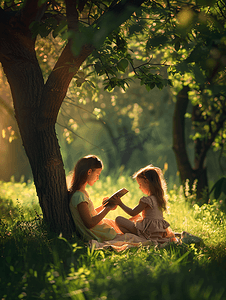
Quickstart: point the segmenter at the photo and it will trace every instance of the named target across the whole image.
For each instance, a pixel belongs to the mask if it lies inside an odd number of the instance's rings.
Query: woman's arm
[[[90,211],[89,211],[87,202],[82,202],[77,206],[81,218],[85,226],[89,229],[90,229],[98,224],[107,214],[111,209],[111,207],[106,207],[101,210],[97,215],[93,216],[91,216]]]

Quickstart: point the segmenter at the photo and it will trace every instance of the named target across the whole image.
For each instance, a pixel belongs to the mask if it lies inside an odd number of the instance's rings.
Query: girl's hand
[[[117,205],[112,202],[114,201],[110,201],[109,203],[105,205],[105,207],[109,207],[111,210],[115,210],[117,207]],[[103,202],[109,198],[107,197],[103,198],[102,206],[103,204]]]
[[[119,197],[115,195],[115,196],[112,197],[110,202],[109,203],[114,205],[118,205],[122,202],[121,201],[120,197]]]
[[[117,205],[107,204],[106,207],[108,207],[112,210],[115,210],[117,207]]]
[[[102,203],[102,207],[103,205],[104,207],[103,202],[108,199],[108,197],[104,197]]]

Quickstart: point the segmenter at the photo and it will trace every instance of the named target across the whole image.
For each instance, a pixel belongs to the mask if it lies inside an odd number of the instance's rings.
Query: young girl
[[[118,198],[114,199],[111,203],[119,206],[128,214],[133,217],[129,220],[125,218],[120,216],[116,218],[116,223],[120,229],[124,233],[132,233],[148,240],[153,240],[159,243],[162,243],[170,241],[176,241],[175,237],[172,231],[169,227],[170,225],[163,217],[163,213],[167,208],[166,183],[163,176],[162,172],[159,168],[149,165],[141,169],[133,175],[139,185],[139,187],[143,193],[148,195],[141,198],[138,205],[132,209],[127,206]],[[142,211],[142,216],[138,215]]]
[[[97,157],[93,155],[89,155],[84,157],[79,160],[75,166],[70,188],[69,189],[69,195],[70,201],[69,205],[73,219],[78,230],[84,238],[84,239],[88,241],[94,239],[101,242],[114,239],[118,233],[122,233],[117,226],[113,220],[104,219],[104,218],[110,210],[114,209],[116,207],[113,205],[101,206],[95,209],[93,203],[90,199],[86,189],[87,184],[91,186],[98,180],[102,170],[103,166],[102,161]],[[102,199],[105,200],[106,198]]]

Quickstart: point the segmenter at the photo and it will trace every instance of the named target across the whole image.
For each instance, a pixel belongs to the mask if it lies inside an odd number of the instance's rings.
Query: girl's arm
[[[100,207],[95,208],[95,209],[97,213],[98,214],[102,209],[103,211],[104,206],[103,208],[103,205],[98,206]]]
[[[117,205],[112,204],[108,204],[105,206],[102,204],[102,205],[96,208],[95,210],[98,214],[102,209],[103,211],[104,206],[105,207],[110,207],[111,210],[115,210],[117,207]],[[103,201],[107,199],[108,199],[108,197],[104,197],[106,198],[103,198]]]
[[[101,210],[97,215],[93,216],[92,217],[88,208],[88,204],[86,202],[82,202],[77,206],[81,218],[85,226],[89,229],[90,229],[98,224],[107,214],[111,209],[111,207],[106,207]]]
[[[102,209],[103,211],[104,206],[102,205],[98,206],[100,207],[95,208],[95,209],[97,213],[98,214]],[[104,197],[103,200],[103,201],[107,199],[108,199],[108,197]]]
[[[147,205],[148,204],[142,203],[144,202],[139,202],[139,204],[132,209],[127,206],[126,205],[122,203],[121,199],[120,198],[115,202],[113,203],[116,204],[120,206],[125,212],[131,216],[134,216],[138,214],[142,211],[144,210]]]

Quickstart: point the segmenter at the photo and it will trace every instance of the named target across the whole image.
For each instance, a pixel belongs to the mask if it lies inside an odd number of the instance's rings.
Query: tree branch
[[[74,56],[71,50],[71,41],[69,41],[62,52],[58,60],[45,85],[43,93],[45,96],[42,100],[42,106],[43,106],[41,111],[44,113],[43,117],[48,116],[56,123],[57,116],[62,103],[65,97],[70,83],[72,79],[79,69],[82,64],[86,59],[92,52],[94,48],[84,45],[79,55]],[[49,100],[52,99],[52,101]]]
[[[56,121],[59,110],[67,92],[68,87],[72,79],[79,69],[81,65],[92,52],[94,47],[91,43],[83,46],[79,54],[75,56],[71,51],[72,42],[70,39],[68,43],[62,52],[58,60],[45,85],[45,93],[42,93],[46,96],[42,100],[43,109],[41,110],[44,112],[45,116],[51,116],[52,122]],[[102,32],[101,42],[103,42],[108,34],[128,19],[131,14],[146,0],[126,0],[120,2],[105,13],[99,18],[99,28]],[[77,0],[65,0],[67,17],[70,28],[74,31],[78,31],[78,12],[76,8]],[[55,99],[53,104],[49,99]],[[97,30],[97,35],[101,32]],[[108,19],[109,17],[113,20],[112,21]],[[53,92],[54,96],[51,96]]]
[[[97,24],[99,25],[103,22],[108,21],[108,26],[111,25],[109,18],[108,20],[109,16],[112,20],[114,19],[112,26],[117,27],[119,26],[129,18],[132,14],[134,12],[142,5],[145,0],[127,0],[123,1],[120,1],[118,4],[114,5],[110,5],[108,10],[97,20]]]
[[[66,10],[66,15],[68,23],[68,29],[76,32],[78,31],[79,21],[78,22],[79,15],[78,11],[81,13],[83,10],[87,1],[88,0],[65,0]]]
[[[23,7],[21,11],[21,20],[26,26],[27,27],[34,21],[40,21],[44,14],[47,7],[47,3],[45,1],[45,3],[40,5],[38,4],[39,0],[26,0]]]
[[[65,0],[66,8],[66,15],[68,23],[68,30],[72,30],[76,32],[78,31],[78,25],[79,27],[78,19],[79,15],[76,6],[77,8],[78,3],[77,2],[79,1],[73,0]]]
[[[103,14],[100,18],[92,24],[96,24],[99,29],[98,31],[97,29],[98,35],[98,39],[102,41],[103,40],[116,28],[118,27],[126,21],[132,14],[134,12],[140,7],[145,0],[124,0],[126,1],[121,1],[117,4],[113,6],[110,5],[108,10],[105,12]]]
[[[87,3],[88,0],[80,0],[78,4],[78,9],[80,13],[82,12],[84,8],[86,3]]]
[[[202,166],[203,164],[207,153],[215,139],[220,130],[223,128],[224,124],[226,121],[226,117],[224,114],[223,117],[221,121],[220,121],[216,124],[217,126],[216,130],[212,132],[211,136],[209,137],[211,138],[208,138],[207,142],[204,144],[202,153],[200,155],[200,161],[199,166]]]

